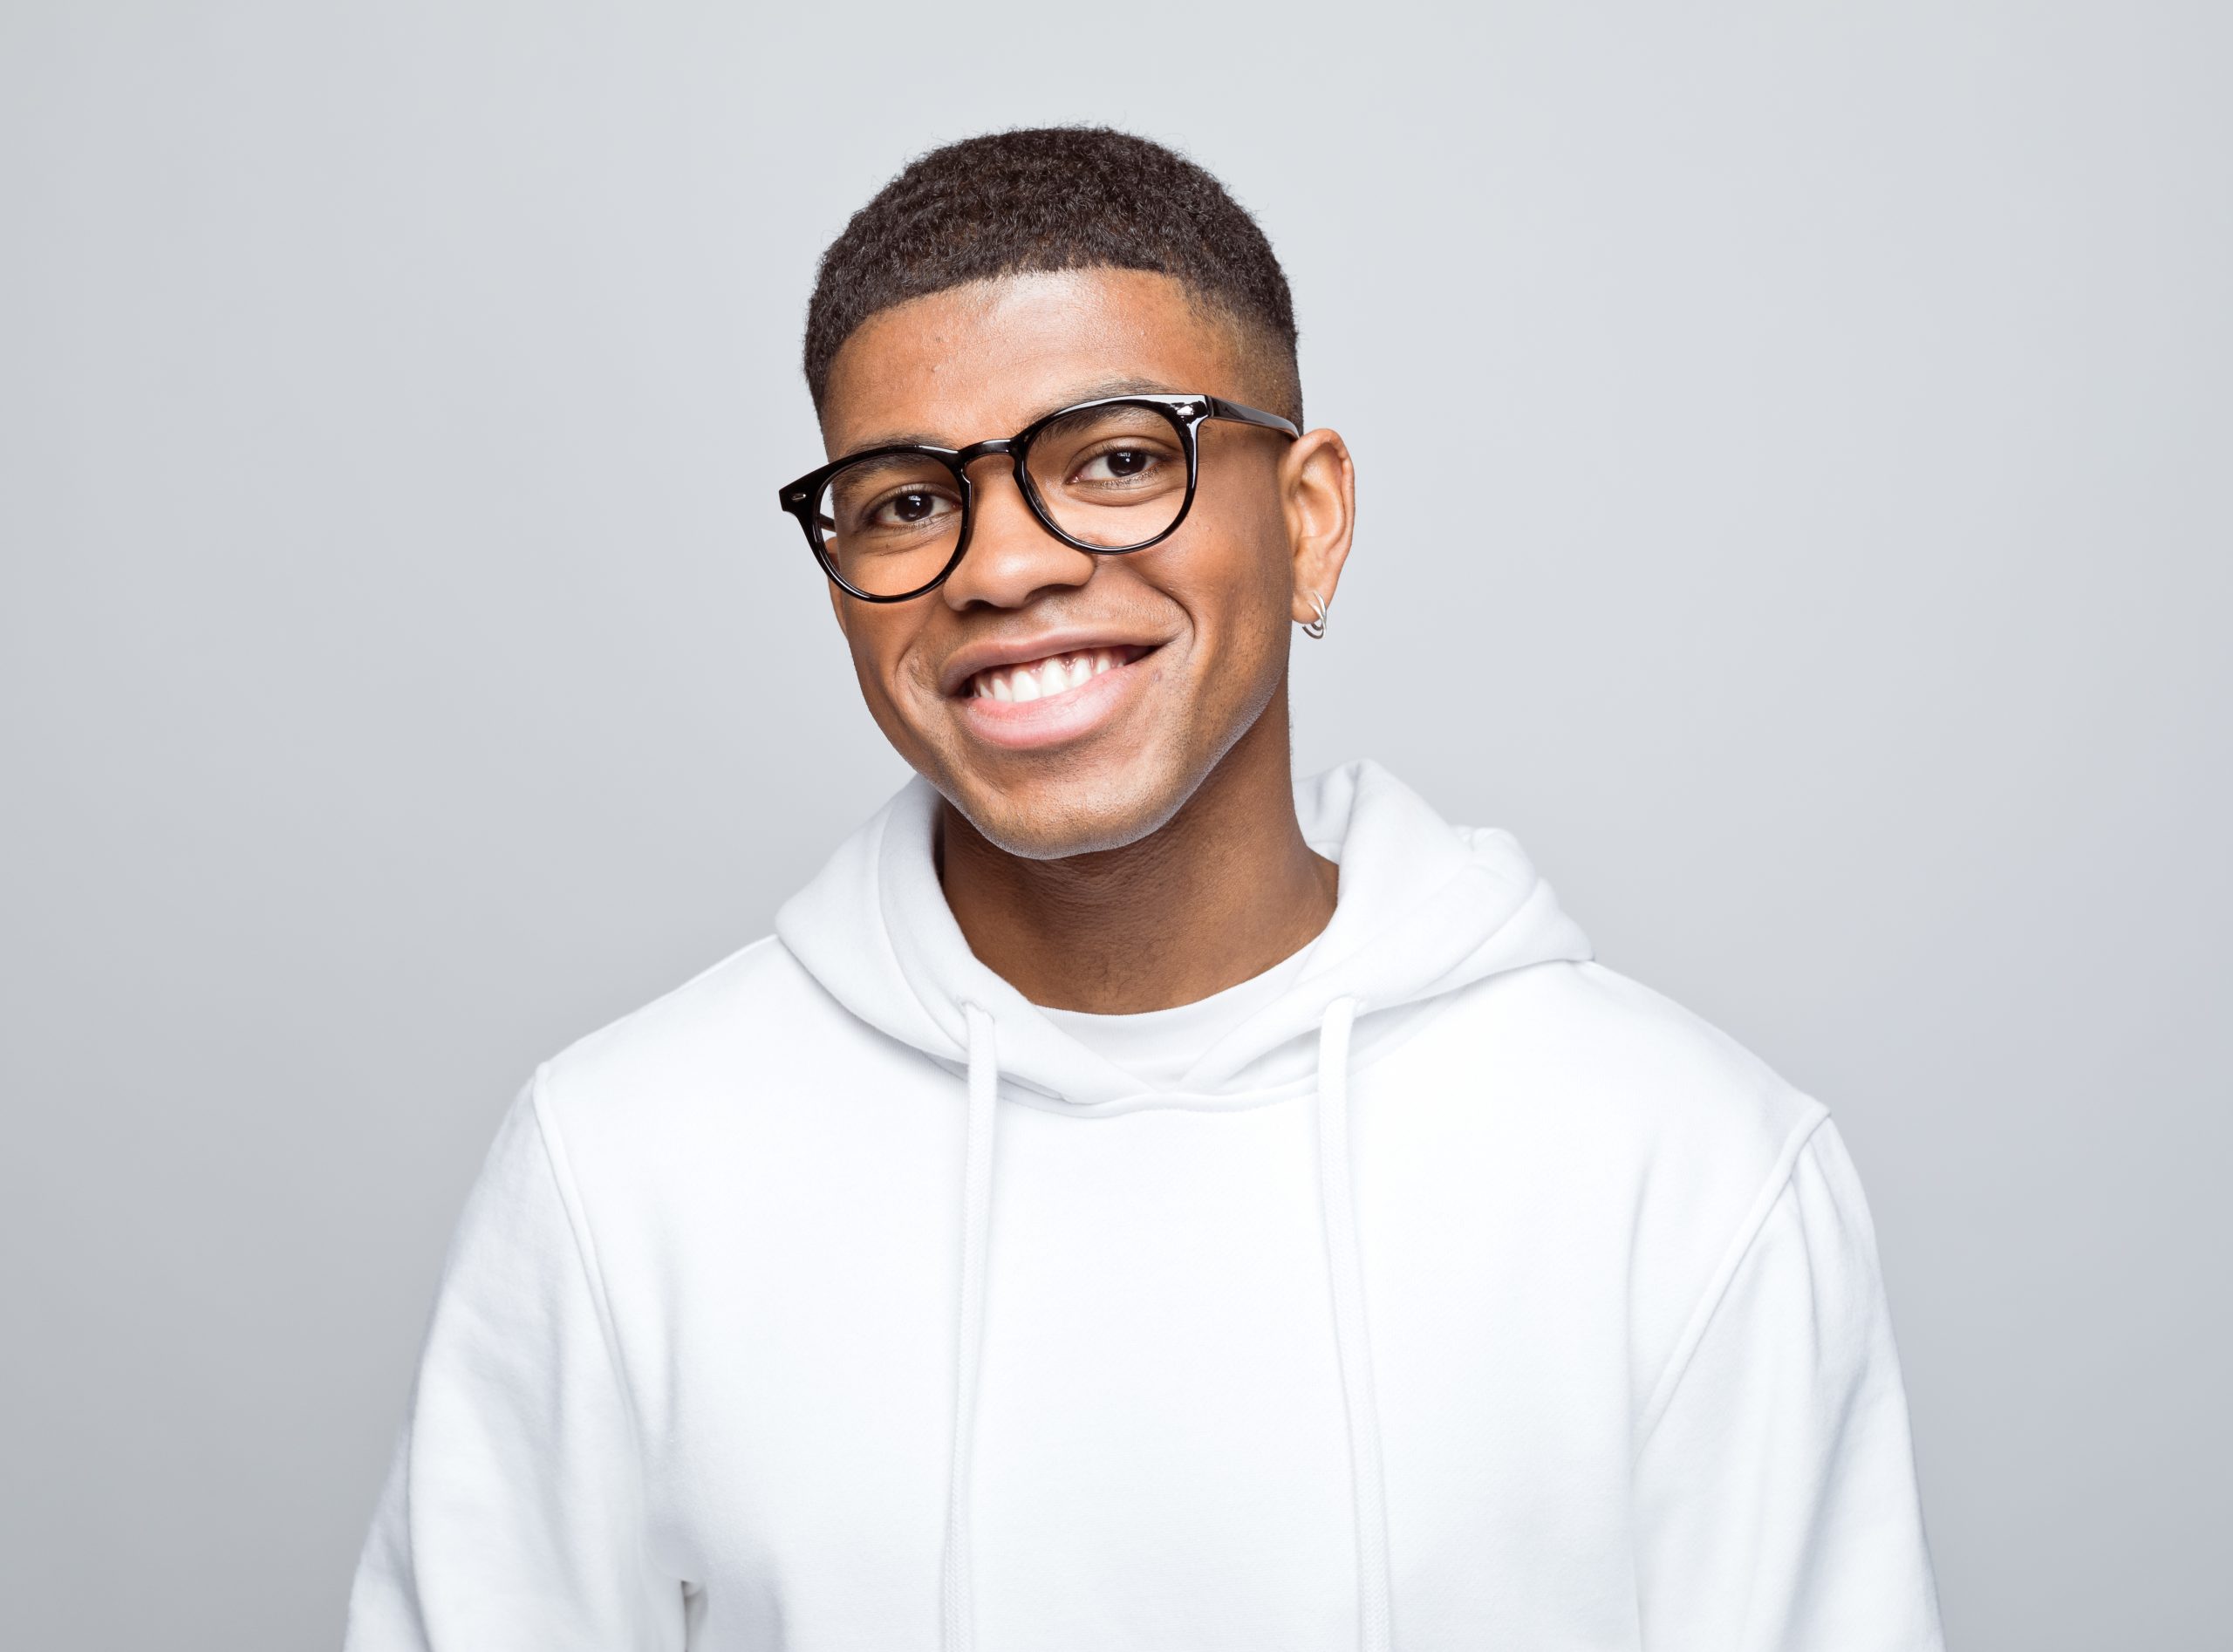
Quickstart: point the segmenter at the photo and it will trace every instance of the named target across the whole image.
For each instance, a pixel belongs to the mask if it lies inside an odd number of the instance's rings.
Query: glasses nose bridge
[[[1015,438],[990,439],[971,444],[957,451],[953,461],[957,468],[966,471],[983,458],[997,455],[1008,458],[1013,468],[1021,465],[1021,448]]]
[[[1014,437],[989,439],[969,445],[955,452],[951,463],[967,482],[967,471],[980,460],[994,457],[1006,459],[1023,505],[1042,527],[1048,527],[1024,471],[1025,442]],[[977,509],[973,496],[969,515],[973,518]]]

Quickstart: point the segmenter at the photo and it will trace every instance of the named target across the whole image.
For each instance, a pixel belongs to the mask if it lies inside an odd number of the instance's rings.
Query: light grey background
[[[2218,5],[1492,6],[797,7],[454,3],[133,5],[0,3],[0,913],[5,1130],[0,1137],[0,1640],[11,1646],[293,1648],[331,1643],[454,1215],[501,1109],[537,1060],[766,931],[776,904],[902,776],[858,703],[815,573],[770,490],[820,456],[794,358],[814,256],[848,215],[913,152],[989,126],[1102,118],[1184,146],[1262,216],[1297,289],[1310,412],[1355,443],[1363,530],[1325,643],[1298,645],[1301,767],[1376,754],[1457,819],[1513,828],[1611,964],[1714,1019],[1837,1111],[1872,1195],[1902,1347],[1949,1630],[1963,1649],[2205,1649],[2233,1621],[2228,1518],[2229,781],[2233,28]]]

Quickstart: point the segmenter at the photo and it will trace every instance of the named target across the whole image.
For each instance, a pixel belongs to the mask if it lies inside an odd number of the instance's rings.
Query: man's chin
[[[1007,854],[1030,860],[1055,860],[1128,847],[1162,828],[1183,805],[1190,789],[1162,775],[1133,766],[1114,776],[1050,774],[1022,783],[997,785],[974,776],[933,783],[985,841]]]

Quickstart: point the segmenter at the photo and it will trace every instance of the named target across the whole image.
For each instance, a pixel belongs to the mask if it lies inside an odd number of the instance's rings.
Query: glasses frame
[[[980,459],[994,454],[1008,456],[1017,487],[1039,524],[1062,544],[1096,556],[1123,555],[1150,548],[1171,536],[1186,520],[1196,496],[1199,463],[1198,430],[1204,420],[1218,419],[1273,430],[1295,439],[1303,433],[1294,423],[1282,416],[1218,397],[1201,393],[1142,393],[1101,398],[1068,406],[1047,413],[1012,436],[983,440],[958,449],[917,444],[894,444],[850,454],[806,474],[779,489],[779,508],[797,519],[816,562],[826,576],[850,596],[871,603],[901,602],[925,595],[946,582],[969,549],[974,523],[973,488],[967,469]],[[1054,422],[1095,408],[1135,405],[1154,409],[1178,430],[1185,461],[1186,493],[1176,518],[1157,535],[1131,545],[1110,546],[1084,543],[1064,531],[1053,519],[1030,475],[1027,461],[1032,440]],[[832,562],[816,529],[816,507],[829,479],[852,464],[898,454],[916,454],[937,461],[955,477],[962,513],[954,550],[936,577],[917,589],[897,595],[879,595],[862,590],[846,580]]]

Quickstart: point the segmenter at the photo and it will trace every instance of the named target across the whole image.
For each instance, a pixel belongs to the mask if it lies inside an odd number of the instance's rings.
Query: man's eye
[[[933,519],[943,512],[948,502],[939,495],[927,491],[908,491],[888,497],[871,514],[871,520],[881,525],[905,526],[916,525]]]
[[[1078,480],[1090,481],[1125,481],[1143,476],[1151,470],[1157,462],[1157,455],[1145,449],[1120,449],[1104,451],[1092,457],[1080,468]]]

